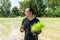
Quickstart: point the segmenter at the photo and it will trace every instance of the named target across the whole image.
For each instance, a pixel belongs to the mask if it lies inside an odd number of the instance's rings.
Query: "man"
[[[26,8],[25,12],[26,18],[23,19],[21,28],[20,29],[21,32],[24,32],[25,30],[25,35],[24,40],[38,40],[38,34],[42,32],[40,31],[39,33],[35,32],[37,33],[32,33],[31,30],[31,26],[35,23],[39,22],[39,21],[34,15],[34,9],[32,8]]]

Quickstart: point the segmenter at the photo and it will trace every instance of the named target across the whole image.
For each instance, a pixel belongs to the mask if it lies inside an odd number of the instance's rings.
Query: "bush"
[[[55,11],[55,13],[56,17],[60,17],[60,6],[58,6]]]
[[[45,11],[47,12],[45,13],[46,17],[55,17],[55,15],[54,10],[50,9]]]

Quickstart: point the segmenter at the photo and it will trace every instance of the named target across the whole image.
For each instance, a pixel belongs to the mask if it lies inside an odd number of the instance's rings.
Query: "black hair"
[[[29,8],[30,12],[32,12],[32,14],[35,14],[35,12],[34,8],[30,7]]]

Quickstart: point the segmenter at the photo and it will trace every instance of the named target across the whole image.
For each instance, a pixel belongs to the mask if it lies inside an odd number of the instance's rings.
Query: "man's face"
[[[25,11],[25,14],[27,17],[31,15],[31,13],[28,7]]]

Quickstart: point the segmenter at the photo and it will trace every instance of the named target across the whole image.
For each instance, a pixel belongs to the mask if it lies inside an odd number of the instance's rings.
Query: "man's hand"
[[[20,29],[21,32],[24,32],[24,29]]]
[[[24,32],[24,28],[25,27],[21,26],[20,31],[23,32]]]

